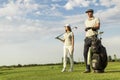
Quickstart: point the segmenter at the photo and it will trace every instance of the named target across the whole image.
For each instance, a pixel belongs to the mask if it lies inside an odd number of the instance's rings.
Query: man
[[[91,72],[90,68],[90,64],[87,64],[88,55],[88,51],[91,46],[91,42],[92,42],[91,38],[94,36],[97,36],[97,32],[100,27],[100,20],[99,19],[94,17],[93,15],[94,11],[93,9],[88,9],[86,12],[88,16],[88,18],[85,22],[86,29],[85,27],[86,34],[85,37],[86,35],[84,46],[84,58],[86,66],[86,69],[84,73],[88,73]]]

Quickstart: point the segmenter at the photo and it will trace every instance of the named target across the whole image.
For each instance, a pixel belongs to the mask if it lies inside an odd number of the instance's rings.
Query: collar
[[[92,16],[94,17],[88,18],[88,20],[92,20],[96,17]]]

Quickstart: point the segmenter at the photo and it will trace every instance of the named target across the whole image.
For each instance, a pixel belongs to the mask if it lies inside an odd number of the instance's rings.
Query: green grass
[[[0,80],[120,80],[120,62],[112,62],[108,63],[108,65],[105,71],[105,73],[92,73],[94,72],[88,73],[83,73],[85,68],[84,64],[76,64],[74,67],[75,71],[74,69],[74,72],[66,72],[62,73],[61,71],[62,67],[62,65],[58,65],[44,66],[29,67],[13,68],[1,68],[0,71]]]

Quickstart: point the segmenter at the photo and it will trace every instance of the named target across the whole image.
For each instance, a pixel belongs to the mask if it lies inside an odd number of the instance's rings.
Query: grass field
[[[88,73],[83,73],[85,67],[84,64],[75,64],[74,68],[74,72],[66,72],[62,73],[61,71],[62,67],[62,65],[57,65],[43,66],[29,67],[13,68],[1,68],[0,71],[0,80],[120,80],[120,62],[109,62],[107,67],[105,71],[105,73],[92,73],[94,72]]]

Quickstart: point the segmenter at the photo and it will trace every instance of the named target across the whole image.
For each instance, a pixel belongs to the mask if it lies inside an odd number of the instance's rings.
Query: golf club
[[[63,35],[65,32],[61,34],[54,38],[56,39]],[[74,30],[72,29],[77,29],[77,27],[74,27],[70,29]]]

